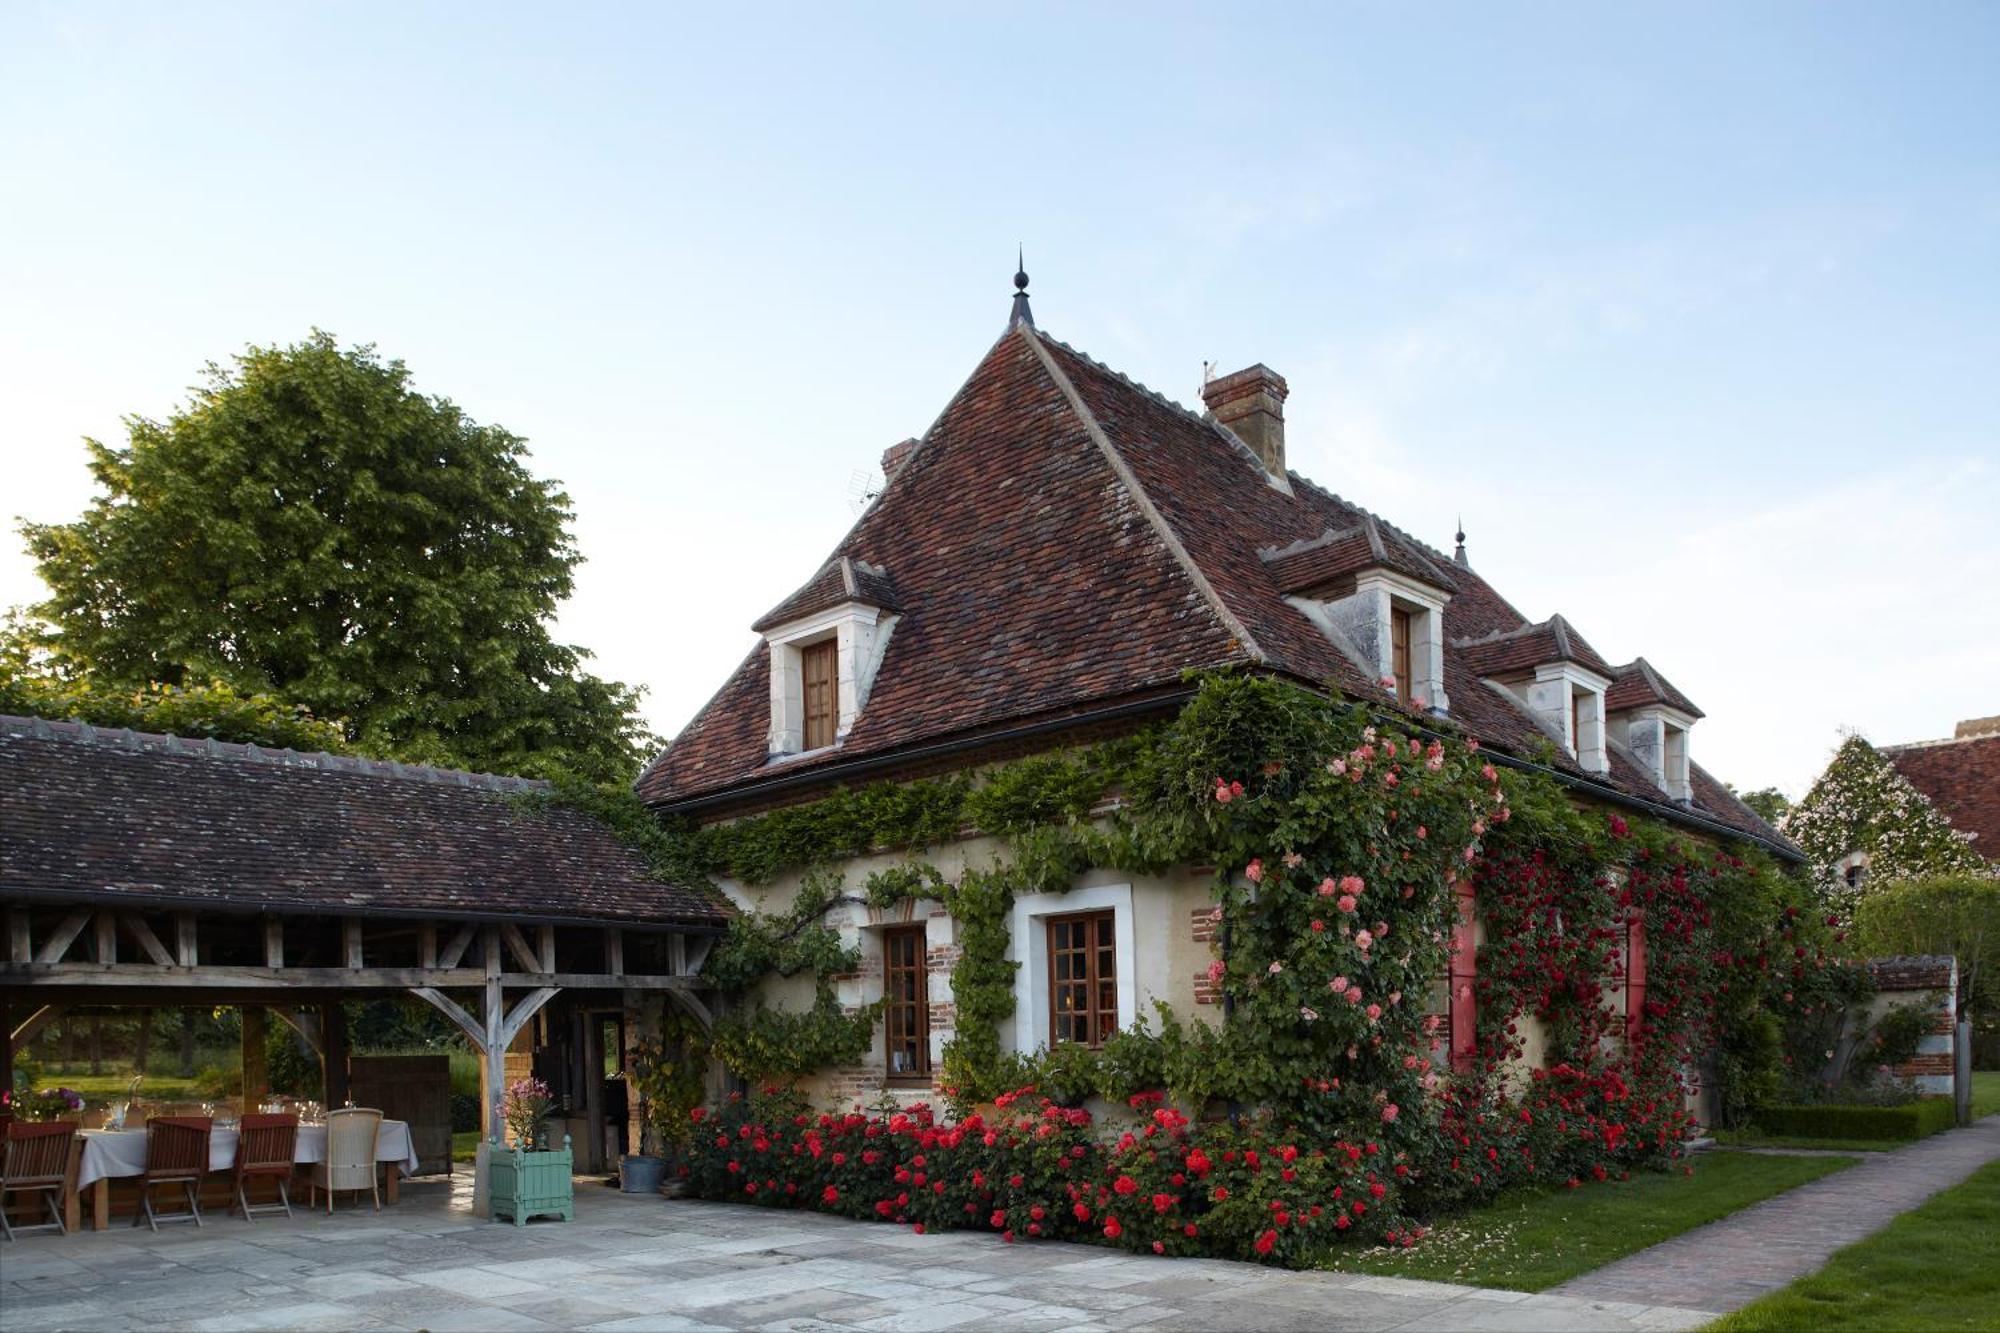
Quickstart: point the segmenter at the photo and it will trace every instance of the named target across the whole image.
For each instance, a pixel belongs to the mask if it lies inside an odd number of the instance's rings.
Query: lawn
[[[1975,1071],[1972,1075],[1973,1090],[1972,1095],[1972,1114],[1975,1119],[2000,1112],[2000,1071]]]
[[[1890,1151],[1909,1146],[1911,1139],[1820,1138],[1768,1134],[1753,1128],[1714,1131],[1718,1143],[1733,1147],[1768,1147],[1807,1148],[1843,1152],[1871,1152]],[[1974,1119],[2000,1112],[2000,1071],[1975,1071],[1973,1075],[1972,1114]]]
[[[1409,1250],[1380,1249],[1332,1256],[1328,1268],[1537,1292],[1819,1177],[1855,1165],[1856,1158],[1768,1156],[1716,1150],[1693,1157],[1694,1175],[1643,1173],[1627,1181],[1513,1194],[1437,1226],[1429,1237]]]
[[[2000,1318],[2000,1163],[1992,1163],[1876,1234],[1836,1252],[1821,1270],[1706,1327],[1719,1333],[1760,1333],[1777,1330],[1993,1329]]]

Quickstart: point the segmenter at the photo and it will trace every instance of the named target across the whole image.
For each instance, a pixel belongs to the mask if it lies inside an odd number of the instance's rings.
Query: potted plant
[[[620,1163],[620,1184],[624,1192],[660,1192],[670,1169],[679,1165],[690,1137],[694,1112],[702,1100],[709,1047],[708,1035],[688,1015],[670,1011],[660,1037],[641,1039],[634,1047],[628,1064],[632,1087],[640,1094],[646,1146],[656,1151],[623,1156]]]
[[[22,1121],[51,1122],[66,1119],[80,1114],[85,1104],[83,1096],[75,1090],[65,1087],[43,1088],[37,1092],[25,1092],[16,1097],[10,1092],[6,1099],[9,1103],[8,1108]]]
[[[513,1147],[503,1150],[497,1143],[490,1155],[489,1180],[492,1218],[508,1217],[519,1227],[534,1215],[557,1215],[566,1221],[573,1219],[572,1151],[567,1134],[559,1150],[536,1149],[535,1134],[555,1105],[546,1084],[529,1077],[508,1086],[503,1100],[502,1116]]]

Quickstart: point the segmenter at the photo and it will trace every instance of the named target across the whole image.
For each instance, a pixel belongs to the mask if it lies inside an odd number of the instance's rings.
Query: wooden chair
[[[10,1120],[5,1126],[4,1157],[0,1157],[0,1231],[10,1241],[17,1231],[54,1230],[66,1234],[61,1201],[67,1184],[71,1148],[78,1128],[77,1122],[24,1123]],[[6,1211],[13,1193],[41,1194],[51,1221],[17,1227],[9,1222]]]
[[[203,1180],[210,1168],[210,1137],[213,1126],[211,1117],[187,1116],[158,1116],[147,1120],[147,1162],[141,1178],[141,1209],[134,1217],[134,1227],[143,1220],[156,1232],[161,1221],[192,1221],[198,1226],[204,1225],[199,1208],[199,1194]],[[163,1184],[180,1184],[187,1195],[188,1211],[158,1214],[153,1207],[153,1188]]]
[[[313,1190],[312,1201],[316,1203],[317,1190],[327,1190],[327,1212],[333,1212],[333,1195],[336,1190],[370,1191],[377,1212],[380,1207],[376,1160],[377,1140],[383,1115],[380,1110],[350,1107],[330,1111],[327,1116],[327,1143],[324,1161],[310,1164],[309,1177]]]
[[[287,1184],[295,1169],[294,1158],[299,1121],[295,1114],[244,1114],[238,1125],[239,1137],[234,1171],[236,1204],[247,1221],[259,1213],[283,1212],[286,1217],[292,1217]],[[278,1184],[279,1203],[254,1206],[249,1202],[247,1188],[250,1182],[259,1178],[274,1178]]]

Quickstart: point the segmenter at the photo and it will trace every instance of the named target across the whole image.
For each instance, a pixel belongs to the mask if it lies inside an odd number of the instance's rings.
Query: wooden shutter
[[[1448,976],[1449,988],[1450,1061],[1453,1070],[1466,1071],[1472,1067],[1476,1051],[1476,954],[1475,931],[1476,905],[1474,885],[1468,880],[1460,880],[1454,885],[1456,916],[1453,927]]]
[[[1625,987],[1626,1027],[1628,1040],[1637,1044],[1644,1030],[1647,960],[1644,917],[1636,912],[1626,927],[1626,970]]]
[[[890,928],[884,932],[884,1021],[888,1076],[893,1080],[928,1081],[930,1066],[926,929],[921,925]]]
[[[803,745],[808,751],[834,744],[838,709],[837,641],[830,640],[802,649],[803,710],[804,714]]]
[[[1407,703],[1412,699],[1411,642],[1412,627],[1410,611],[1392,608],[1391,615],[1392,659],[1392,672],[1398,697]]]
[[[1051,1030],[1050,1045],[1071,1042],[1098,1048],[1117,1028],[1117,978],[1115,948],[1114,913],[1108,911],[1051,917],[1047,920]]]

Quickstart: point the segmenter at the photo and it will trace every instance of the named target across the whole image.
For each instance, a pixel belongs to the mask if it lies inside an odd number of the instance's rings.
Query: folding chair
[[[10,1241],[16,1233],[51,1229],[66,1234],[62,1208],[62,1195],[66,1187],[71,1149],[78,1122],[27,1123],[10,1120],[5,1126],[4,1160],[0,1162],[0,1232]],[[10,1195],[16,1193],[40,1193],[50,1216],[50,1222],[13,1226],[6,1215]]]
[[[192,1221],[198,1226],[204,1225],[199,1208],[199,1191],[209,1169],[212,1117],[174,1116],[152,1118],[147,1121],[147,1163],[141,1179],[141,1209],[134,1217],[134,1227],[143,1220],[156,1232],[161,1221]],[[153,1204],[153,1189],[162,1184],[181,1184],[187,1196],[188,1211],[164,1214],[156,1213]]]
[[[287,1183],[295,1170],[294,1157],[299,1120],[295,1114],[244,1114],[239,1122],[239,1140],[234,1170],[236,1205],[247,1221],[259,1213],[283,1212],[286,1217],[292,1217]],[[271,1177],[278,1182],[279,1203],[254,1205],[249,1202],[247,1187],[252,1180]]]

